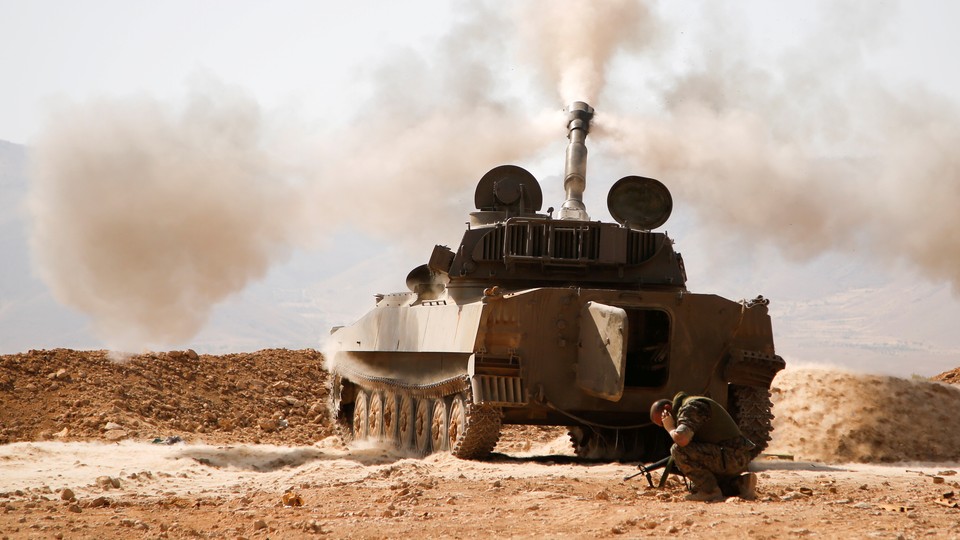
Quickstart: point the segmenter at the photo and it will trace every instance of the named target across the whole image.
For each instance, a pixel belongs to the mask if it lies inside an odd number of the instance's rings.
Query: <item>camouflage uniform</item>
[[[673,443],[671,450],[676,466],[692,482],[692,492],[713,493],[719,488],[726,496],[737,495],[738,491],[735,481],[746,469],[752,458],[751,450],[756,446],[741,434],[730,416],[720,405],[706,397],[690,396],[680,393],[674,400],[677,431],[692,431],[694,435],[690,443],[683,447]],[[712,440],[720,436],[724,436],[723,440]]]

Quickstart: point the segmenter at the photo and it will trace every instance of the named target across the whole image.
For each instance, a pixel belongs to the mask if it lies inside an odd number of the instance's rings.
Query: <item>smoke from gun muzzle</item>
[[[243,96],[221,88],[215,100],[196,94],[179,111],[149,99],[97,101],[83,106],[63,106],[35,145],[28,205],[32,215],[32,251],[37,268],[59,301],[92,316],[97,332],[115,347],[137,350],[149,345],[180,343],[193,336],[206,321],[213,305],[264,275],[272,263],[286,257],[302,233],[305,203],[279,175],[282,168],[263,144],[264,133],[258,105]]]

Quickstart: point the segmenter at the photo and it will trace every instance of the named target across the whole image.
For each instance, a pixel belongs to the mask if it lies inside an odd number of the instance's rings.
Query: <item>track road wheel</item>
[[[397,421],[397,430],[398,436],[397,443],[397,447],[403,450],[412,450],[416,449],[415,425],[416,425],[416,402],[413,397],[407,394],[402,394],[399,400],[399,407]]]
[[[430,436],[431,442],[431,446],[434,452],[439,452],[448,450],[447,441],[448,415],[448,408],[447,401],[442,398],[433,400],[433,410],[431,420]]]
[[[354,440],[362,440],[366,438],[368,431],[368,395],[367,391],[357,389],[354,405],[352,425]]]
[[[448,448],[454,456],[463,459],[481,459],[487,457],[496,445],[500,435],[501,421],[501,412],[499,408],[483,405],[475,405],[464,394],[458,394],[453,399],[450,406],[447,434],[447,440]]]
[[[392,391],[387,391],[385,395],[383,403],[383,413],[382,417],[383,431],[383,440],[390,444],[398,446],[398,429],[399,400],[396,393]]]
[[[462,396],[458,395],[453,398],[451,403],[448,423],[447,438],[447,447],[453,450],[466,430],[466,406],[465,401]]]
[[[426,455],[430,453],[431,449],[431,437],[430,433],[432,409],[431,399],[426,398],[422,398],[417,400],[415,412],[414,433],[415,450],[421,455]]]
[[[369,398],[368,413],[368,438],[374,441],[381,441],[383,436],[383,426],[384,406],[382,392],[373,392]]]

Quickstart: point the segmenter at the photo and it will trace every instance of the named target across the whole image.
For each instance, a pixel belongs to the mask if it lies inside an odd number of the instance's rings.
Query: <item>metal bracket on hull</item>
[[[528,400],[523,387],[522,378],[514,377],[487,375],[478,375],[473,377],[471,381],[475,402],[498,406],[512,406],[517,407],[526,405]]]
[[[769,388],[775,375],[785,367],[785,361],[779,356],[748,350],[734,349],[730,351],[729,359],[723,373],[724,379],[731,384]]]
[[[475,402],[496,406],[517,407],[526,405],[529,401],[521,375],[521,362],[515,350],[510,350],[508,356],[490,356],[480,353],[472,355],[468,363],[468,371],[471,375],[471,385]]]

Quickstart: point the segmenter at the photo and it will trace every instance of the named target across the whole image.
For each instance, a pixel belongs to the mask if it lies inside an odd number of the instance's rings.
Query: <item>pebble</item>
[[[47,375],[47,379],[51,380],[70,381],[71,377],[67,370],[62,368],[55,372],[52,372]]]
[[[74,503],[74,504],[69,505],[67,509],[70,512],[76,513],[80,513],[83,511],[82,510],[78,504]]]
[[[63,500],[68,501],[76,498],[74,493],[71,489],[67,488],[66,488],[61,491],[60,498]]]
[[[97,485],[104,489],[120,488],[120,479],[108,476],[100,476],[95,479]]]
[[[268,432],[272,432],[277,430],[279,426],[278,420],[273,419],[264,419],[260,420],[258,424],[261,430]]]
[[[89,507],[94,508],[109,506],[109,501],[106,497],[100,496],[90,501],[88,504]]]
[[[253,525],[253,529],[256,531],[261,530],[267,528],[267,525],[265,521],[261,519],[255,521]]]
[[[109,441],[114,442],[122,440],[128,436],[128,432],[122,429],[113,429],[105,432],[104,434],[104,438]]]

